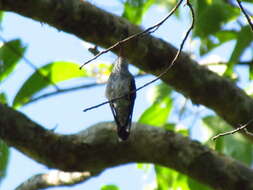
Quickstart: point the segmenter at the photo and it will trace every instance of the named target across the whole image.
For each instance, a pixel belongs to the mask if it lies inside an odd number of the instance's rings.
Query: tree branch
[[[106,12],[92,5],[85,1],[73,0],[35,0],[21,0],[17,1],[11,0],[0,0],[0,9],[14,12],[32,18],[41,22],[45,22],[55,27],[60,30],[74,34],[82,39],[106,48],[131,35],[143,31],[138,27],[131,24],[124,19]],[[230,124],[236,128],[239,124],[246,123],[252,119],[253,111],[253,100],[233,83],[201,66],[200,66],[186,54],[182,53],[178,60],[166,75],[161,78],[164,82],[169,84],[188,98],[189,98],[196,104],[202,104],[213,110]],[[124,54],[129,60],[133,64],[139,68],[151,74],[158,75],[168,67],[167,63],[172,61],[175,56],[177,49],[168,43],[160,39],[147,35],[128,42],[124,47]],[[252,132],[253,125],[249,125],[248,130]],[[112,50],[117,53],[117,49]]]
[[[195,141],[176,133],[155,127],[139,124],[134,124],[129,140],[120,142],[118,140],[114,123],[108,122],[99,123],[79,133],[72,135],[64,135],[56,134],[49,130],[46,130],[39,125],[32,121],[23,114],[1,104],[0,105],[0,136],[5,142],[21,151],[25,154],[49,167],[71,172],[74,171],[87,171],[96,173],[104,169],[122,164],[133,162],[142,162],[159,164],[168,167],[172,168],[216,189],[226,190],[253,189],[253,171],[237,161],[224,156],[217,153]]]
[[[18,186],[15,190],[33,190],[44,189],[50,187],[70,186],[78,184],[85,181],[94,176],[98,174],[93,174],[89,172],[72,172],[54,171],[50,171],[49,173],[45,174],[38,174],[33,176]]]

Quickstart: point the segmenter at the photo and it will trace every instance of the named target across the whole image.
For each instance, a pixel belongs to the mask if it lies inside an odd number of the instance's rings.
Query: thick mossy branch
[[[74,0],[0,0],[0,9],[14,12],[51,25],[60,30],[74,34],[82,39],[106,48],[112,45],[122,39],[130,35],[141,31],[141,28],[131,24],[126,20],[106,12],[84,1]],[[253,100],[233,83],[219,76],[205,68],[200,66],[194,61],[189,58],[186,54],[182,53],[179,59],[168,73],[161,79],[165,82],[170,85],[190,99],[195,103],[204,105],[215,111],[219,115],[229,123],[236,128],[241,124],[244,124],[251,120],[253,115]],[[148,35],[143,37],[132,40],[124,45],[124,54],[132,64],[146,71],[155,75],[159,75],[166,68],[177,52],[177,49],[168,43],[160,39]],[[247,128],[252,132],[253,125],[251,125]],[[115,48],[114,52],[119,51]]]
[[[85,171],[96,172],[104,169],[122,164],[133,162],[138,162],[155,163],[172,168],[216,189],[232,190],[243,189],[253,189],[253,171],[242,164],[234,160],[218,154],[197,142],[170,131],[155,127],[138,124],[134,124],[129,140],[120,142],[119,143],[114,123],[108,122],[99,123],[79,133],[72,135],[62,135],[56,134],[51,131],[46,130],[26,117],[22,113],[15,111],[8,107],[0,104],[0,137],[6,142],[32,158],[52,168],[56,168],[66,171]]]

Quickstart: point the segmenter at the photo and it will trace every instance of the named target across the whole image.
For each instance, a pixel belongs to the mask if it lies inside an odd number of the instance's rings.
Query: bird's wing
[[[130,132],[128,129],[127,131],[125,126],[121,126],[120,122],[119,122],[116,109],[113,103],[110,103],[110,107],[112,111],[116,125],[117,125],[117,131],[118,137],[122,140],[127,140],[128,136],[129,136]]]
[[[110,106],[115,122],[117,126],[118,135],[122,140],[126,140],[128,137],[130,133],[131,124],[132,120],[132,116],[133,112],[134,104],[136,96],[136,91],[135,93],[136,87],[134,77],[130,82],[129,90],[129,94],[125,97],[123,97],[129,101],[127,112],[126,120],[124,124],[123,125],[119,122],[118,117],[118,113],[116,108],[114,104],[114,102],[110,102]]]
[[[109,103],[114,119],[116,123],[118,131],[119,130],[120,124],[120,123],[117,118],[117,113],[114,105],[113,102],[111,102]]]
[[[128,120],[126,120],[126,122],[124,126],[127,127],[128,130],[130,131],[130,130],[132,119],[133,110],[136,96],[136,87],[134,78],[133,77],[130,83],[130,92],[128,96],[130,102],[129,106],[128,115]]]

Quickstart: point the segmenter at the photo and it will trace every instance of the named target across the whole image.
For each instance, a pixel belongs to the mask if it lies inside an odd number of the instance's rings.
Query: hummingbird
[[[113,69],[109,77],[106,88],[105,94],[106,98],[110,101],[110,106],[117,128],[118,137],[122,140],[127,140],[129,136],[131,127],[132,117],[133,111],[136,95],[136,88],[135,81],[133,75],[129,72],[128,67],[128,63],[126,59],[122,57],[118,57],[116,61]]]

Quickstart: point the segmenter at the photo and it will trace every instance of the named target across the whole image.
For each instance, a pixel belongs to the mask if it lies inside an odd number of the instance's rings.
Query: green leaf
[[[209,36],[210,34],[214,34],[219,31],[221,30],[222,25],[234,19],[238,16],[240,15],[240,10],[227,4],[220,1],[211,2],[205,1],[197,1],[196,12],[196,22],[195,26],[194,33],[195,36],[199,36],[201,38],[205,38]]]
[[[253,80],[253,63],[249,65],[249,79],[252,80]]]
[[[0,11],[0,22],[2,22],[4,15],[4,11]]]
[[[119,190],[119,188],[115,185],[111,184],[109,185],[105,185],[101,187],[101,190]]]
[[[217,31],[219,32],[215,33],[215,37],[218,39],[221,44],[235,39],[237,38],[237,32],[233,30],[220,30],[222,31]]]
[[[177,126],[176,123],[165,123],[167,124],[163,125],[163,128],[167,130],[173,131],[177,133],[182,134],[184,136],[189,136],[189,131],[190,133],[189,129],[185,128],[182,128],[182,126]]]
[[[212,190],[212,189],[204,185],[193,179],[189,177],[188,178],[188,184],[190,189],[193,190]]]
[[[56,84],[62,81],[68,80],[69,79],[82,77],[87,76],[85,72],[85,71],[79,69],[79,65],[75,63],[71,62],[62,61],[58,61],[56,62],[52,62],[40,68],[27,79],[21,88],[16,95],[12,106],[16,107],[16,108],[25,104],[30,100],[39,92],[47,87],[53,83]]]
[[[155,169],[156,175],[157,186],[156,190],[162,190],[175,189],[179,189],[190,190],[188,186],[187,178],[188,177],[178,172],[171,169],[155,165]]]
[[[233,66],[239,61],[245,50],[249,47],[252,42],[253,36],[253,34],[251,30],[250,26],[247,25],[247,26],[242,27],[240,31],[238,32],[237,37],[237,41],[234,49],[232,53],[229,61],[227,65],[228,66],[226,72],[224,73],[228,76],[230,76],[232,74],[233,70]]]
[[[170,97],[172,92],[172,88],[168,86],[168,85],[163,82],[155,86],[149,94],[151,95],[150,98],[153,103],[154,103],[158,102],[162,100],[166,97]]]
[[[241,1],[246,2],[253,3],[252,0],[243,0]]]
[[[202,121],[204,125],[205,126],[212,130],[213,131],[211,135],[210,133],[210,136],[217,135],[215,134],[220,133],[224,131],[224,130],[229,131],[227,130],[231,130],[231,128],[227,123],[217,116],[207,116],[203,118]]]
[[[134,24],[140,24],[142,20],[142,18],[145,13],[149,8],[155,1],[153,0],[127,0],[124,4],[124,11],[122,16],[127,19]]]
[[[157,186],[156,190],[166,190],[170,189],[174,190],[174,189],[193,190],[211,190],[211,189],[204,185],[199,183],[196,181],[185,175],[174,170],[168,168],[155,165],[155,170],[156,176]]]
[[[248,165],[249,167],[252,163],[253,159],[253,145],[247,141],[242,137],[238,134],[235,135],[224,137],[224,152],[225,154],[230,156],[235,159],[240,161]]]
[[[137,168],[138,169],[142,170],[146,172],[150,171],[151,167],[151,164],[142,163],[138,163],[136,164]]]
[[[163,128],[167,130],[174,131],[175,131],[176,127],[176,124],[174,123],[166,123]]]
[[[252,163],[253,159],[253,146],[251,142],[249,142],[244,138],[243,138],[241,134],[237,133],[229,135],[222,137],[218,137],[221,138],[215,141],[216,145],[215,146],[216,150],[224,154],[225,154],[245,163],[245,164],[249,165]],[[210,137],[222,133],[233,130],[229,125],[220,118],[217,116],[208,116],[202,119],[203,123],[203,127],[207,127],[208,129],[212,131],[212,133],[210,133]]]
[[[0,103],[3,104],[7,104],[7,99],[6,94],[2,92],[1,94],[0,92]]]
[[[156,5],[160,6],[165,7],[169,10],[173,8],[177,2],[177,0],[165,0],[167,1],[161,0],[156,0],[155,3]]]
[[[160,83],[160,84],[151,89],[152,90],[149,94],[150,98],[153,103],[149,108],[147,108],[141,116],[138,122],[145,124],[156,126],[160,127],[165,125],[167,121],[171,111],[173,102],[171,97],[172,90],[169,86],[164,83]]]
[[[161,167],[156,165],[155,167],[156,177],[157,185],[157,189],[155,190],[165,190],[169,189],[169,185],[170,186],[172,182],[173,184],[172,177],[173,179],[172,174],[172,173],[169,168]]]
[[[146,124],[159,127],[164,126],[167,121],[171,111],[172,107],[172,100],[168,97],[166,97],[161,100],[160,101],[153,104],[147,109],[144,112],[141,116],[138,122],[144,124]]]
[[[13,40],[4,44],[0,49],[0,82],[2,81],[9,76],[15,68],[18,62],[22,57],[24,53],[25,49],[21,44],[21,41],[19,40]]]
[[[215,150],[220,153],[223,153],[224,147],[225,149],[224,144],[224,139],[223,138],[219,138],[215,140]]]
[[[176,0],[165,0],[167,1],[163,0],[155,0],[155,5],[156,5],[163,8],[165,7],[168,11],[169,12],[174,8],[178,1]],[[174,12],[173,16],[176,16],[178,19],[180,16],[180,9],[177,9],[176,12]]]
[[[201,41],[200,48],[200,55],[204,55],[208,53],[215,48],[221,46],[222,44],[232,40],[235,40],[237,37],[237,33],[236,31],[228,30],[221,30],[223,31],[218,31],[218,32],[212,35],[207,38],[203,38]]]
[[[2,181],[2,180],[6,175],[7,168],[9,159],[9,148],[6,144],[5,142],[0,139],[0,181]]]

